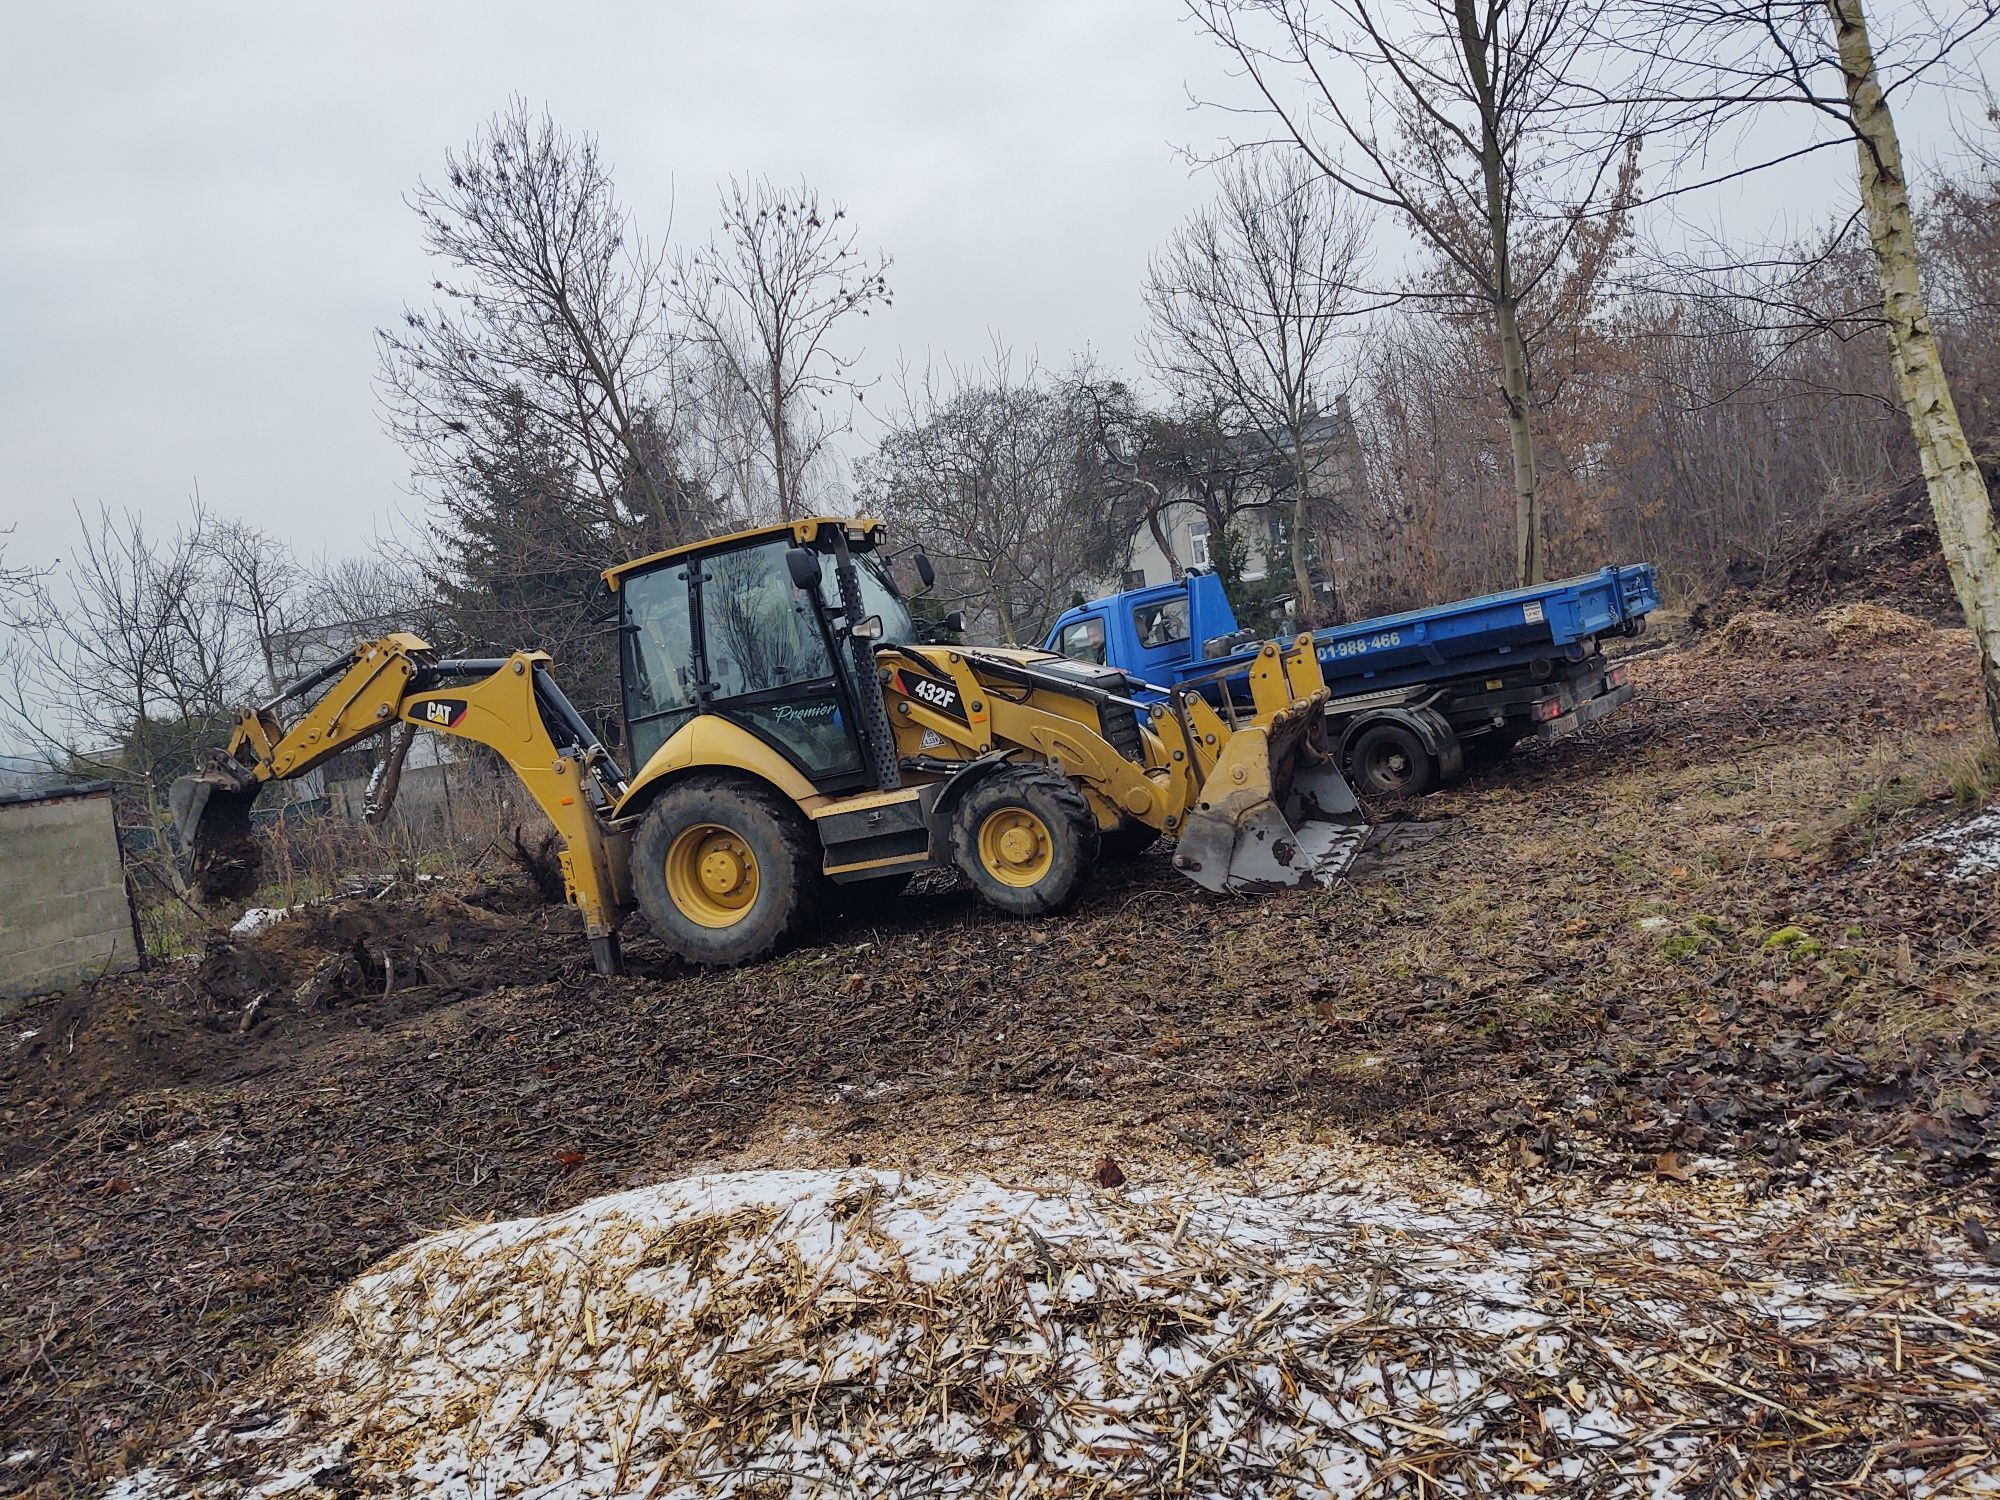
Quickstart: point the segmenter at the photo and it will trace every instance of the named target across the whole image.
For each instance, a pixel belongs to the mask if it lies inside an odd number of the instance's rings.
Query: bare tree
[[[5,540],[12,535],[15,527],[9,526],[0,530],[0,601],[16,596],[28,587],[35,576],[32,569],[6,566]]]
[[[1363,227],[1342,193],[1298,156],[1235,159],[1221,168],[1222,191],[1215,206],[1191,216],[1150,264],[1145,296],[1152,322],[1144,350],[1151,367],[1183,400],[1215,402],[1250,432],[1262,433],[1287,466],[1293,504],[1289,559],[1302,623],[1311,626],[1316,615],[1308,554],[1325,450],[1318,427],[1339,385],[1339,341],[1357,310],[1354,285],[1363,253]],[[1329,571],[1335,615],[1339,613],[1338,583]]]
[[[1109,521],[1118,537],[1131,537],[1144,527],[1177,577],[1193,559],[1181,557],[1174,543],[1173,512],[1185,506],[1199,512],[1210,539],[1209,560],[1233,601],[1241,602],[1248,549],[1228,546],[1240,518],[1264,514],[1284,485],[1289,455],[1275,451],[1260,433],[1240,431],[1241,414],[1212,393],[1180,400],[1168,411],[1144,406],[1124,381],[1093,382],[1083,389],[1091,405],[1105,481],[1114,492]]]
[[[1631,8],[1620,18],[1627,43],[1653,63],[1667,63],[1655,101],[1675,108],[1667,126],[1697,146],[1773,107],[1808,111],[1828,128],[1804,149],[1851,141],[1856,154],[1858,193],[1880,291],[1880,322],[1886,333],[1898,399],[1907,417],[1957,598],[1979,645],[1988,715],[2000,735],[2000,539],[1989,494],[1955,403],[1925,293],[1909,180],[1890,102],[1892,94],[1947,70],[1956,56],[2000,19],[2000,0],[1979,0],[1938,18],[1926,12],[1898,38],[1899,61],[1886,68],[1878,59],[1863,0],[1670,0]]]
[[[904,381],[901,409],[861,475],[868,501],[924,546],[938,566],[942,601],[961,601],[990,619],[1006,644],[1034,644],[1082,585],[1100,579],[1125,545],[1110,523],[1111,488],[1097,460],[1096,428],[1088,375],[1055,379],[997,347],[985,368],[971,372],[927,370],[920,381]]]
[[[283,656],[283,641],[306,623],[316,603],[311,576],[288,545],[246,522],[205,519],[199,529],[203,548],[215,572],[219,597],[241,617],[255,646],[266,689],[274,695],[290,672]]]
[[[1254,111],[1346,193],[1393,212],[1437,257],[1442,280],[1412,293],[1483,307],[1492,320],[1516,503],[1514,572],[1522,584],[1544,577],[1543,523],[1535,442],[1533,351],[1523,325],[1523,309],[1570,252],[1570,240],[1599,211],[1633,190],[1632,151],[1644,113],[1636,98],[1606,117],[1578,112],[1580,102],[1602,105],[1602,92],[1577,89],[1602,67],[1588,0],[1421,0],[1397,7],[1368,0],[1185,0],[1192,15],[1236,60],[1261,103]]]
[[[197,506],[171,538],[156,539],[136,515],[101,510],[92,518],[78,512],[78,544],[64,564],[35,579],[4,611],[15,649],[0,696],[0,719],[16,741],[66,773],[109,778],[120,785],[122,814],[160,832],[167,822],[166,786],[215,738],[244,689],[258,677],[254,644],[209,548],[212,522]]]
[[[851,401],[864,390],[853,374],[854,360],[837,342],[849,319],[890,301],[887,257],[865,257],[855,248],[856,234],[843,208],[826,204],[812,187],[780,188],[766,180],[732,181],[721,196],[722,227],[708,243],[679,257],[671,289],[718,373],[754,414],[762,440],[761,472],[780,516],[799,514],[807,474],[833,435],[846,429]]]
[[[462,487],[469,467],[500,462],[513,432],[525,422],[559,449],[576,494],[611,546],[628,552],[682,540],[699,521],[689,513],[697,500],[678,479],[671,458],[678,435],[682,348],[665,310],[662,255],[637,233],[592,136],[572,136],[518,99],[484,126],[463,151],[448,153],[443,183],[422,183],[407,201],[422,221],[425,246],[443,266],[431,309],[405,308],[400,326],[379,330],[381,385],[389,426],[411,455],[419,482],[432,490]]]

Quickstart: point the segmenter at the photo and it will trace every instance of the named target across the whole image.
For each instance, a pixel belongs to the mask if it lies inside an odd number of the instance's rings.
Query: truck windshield
[[[851,553],[858,577],[863,615],[879,616],[883,627],[880,643],[886,645],[906,645],[914,643],[915,633],[911,615],[897,588],[886,564],[872,550]],[[821,559],[822,597],[831,606],[838,606],[839,587],[835,574],[835,558],[828,552]]]

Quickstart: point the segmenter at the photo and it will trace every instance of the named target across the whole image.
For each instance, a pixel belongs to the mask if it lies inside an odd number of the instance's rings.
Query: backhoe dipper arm
[[[193,852],[197,888],[206,899],[247,894],[255,878],[255,843],[247,838],[249,808],[263,782],[295,778],[401,722],[487,745],[504,759],[556,829],[563,845],[560,861],[569,901],[580,910],[599,971],[618,972],[617,918],[631,900],[624,832],[607,828],[602,818],[624,789],[624,779],[607,751],[553,681],[546,653],[525,650],[500,659],[439,660],[420,637],[398,632],[367,644],[244,714],[211,768],[175,784],[173,803],[184,846]],[[279,709],[306,697],[311,703],[287,726]]]

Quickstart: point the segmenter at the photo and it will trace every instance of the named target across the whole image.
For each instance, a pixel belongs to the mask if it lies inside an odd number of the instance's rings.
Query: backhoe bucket
[[[169,790],[169,806],[182,847],[190,859],[192,885],[199,901],[214,903],[247,897],[255,889],[261,853],[251,832],[250,811],[261,785],[255,778],[239,774],[225,765],[176,779]]]
[[[1209,890],[1253,892],[1314,881],[1330,885],[1349,868],[1368,830],[1357,800],[1324,745],[1324,707],[1313,701],[1279,714],[1266,725],[1240,727],[1230,735],[1181,832],[1174,864],[1188,877]]]

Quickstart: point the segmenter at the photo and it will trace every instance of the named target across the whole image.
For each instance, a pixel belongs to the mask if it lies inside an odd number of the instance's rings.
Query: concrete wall
[[[140,952],[118,844],[112,799],[107,785],[0,800],[0,1011],[20,997],[70,988],[108,972],[123,972],[139,967]]]

